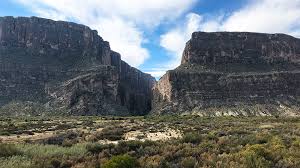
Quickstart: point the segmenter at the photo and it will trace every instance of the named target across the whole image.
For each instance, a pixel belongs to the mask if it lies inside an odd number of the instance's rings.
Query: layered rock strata
[[[34,17],[29,18],[23,17],[0,17],[0,106],[6,105],[12,102],[22,102],[27,101],[40,103],[55,109],[64,109],[65,113],[69,114],[84,115],[116,115],[133,114],[140,115],[149,112],[151,108],[151,88],[155,82],[154,78],[130,66],[122,60],[120,55],[110,49],[109,43],[105,41],[98,35],[97,31],[93,30],[86,26],[68,22],[56,21]]]
[[[166,113],[195,113],[206,116],[225,115],[300,115],[300,40],[291,36],[282,34],[269,34],[238,32],[217,32],[213,33],[195,32],[187,43],[182,58],[181,65],[177,68],[168,72],[159,80],[154,89],[153,109],[153,113],[157,114]]]

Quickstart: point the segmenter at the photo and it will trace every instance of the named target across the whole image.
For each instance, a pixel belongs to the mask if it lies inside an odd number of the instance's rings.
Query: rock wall
[[[29,18],[23,17],[0,17],[0,107],[13,101],[27,101],[38,102],[42,104],[51,105],[50,107],[63,108],[68,114],[85,115],[105,115],[142,114],[146,113],[151,109],[144,104],[151,104],[151,89],[155,81],[155,79],[149,75],[145,74],[122,61],[120,55],[110,49],[109,43],[105,41],[98,35],[97,31],[91,29],[86,26],[68,22],[56,21],[34,17]]]
[[[47,69],[56,71],[60,70],[81,69],[89,66],[104,65],[110,65],[110,50],[109,43],[104,41],[96,32],[85,26],[63,21],[56,22],[51,20],[33,17],[29,18],[21,17],[16,18],[10,17],[3,17],[0,19],[1,35],[0,34],[1,64],[5,63],[7,68],[11,67],[20,66],[21,68],[40,69]]]
[[[121,74],[120,79],[121,81],[119,91],[120,95],[121,104],[126,106],[129,110],[134,112],[134,114],[147,114],[151,109],[152,93],[152,89],[155,83],[155,79],[151,77],[151,75],[143,73],[135,68],[131,67],[125,62],[122,61],[121,66]]]
[[[214,33],[196,32],[192,34],[192,38],[188,41],[183,54],[181,64],[194,64],[208,66],[212,68],[216,68],[219,66],[228,66],[233,64],[242,65],[268,65],[283,68],[286,63],[296,64],[299,69],[300,57],[300,40],[291,36],[283,34],[273,34],[251,33],[244,32],[240,33],[230,32],[218,32]],[[250,69],[244,69],[244,71],[253,71]]]
[[[53,91],[49,91],[49,93],[54,100],[50,102],[52,107],[56,107],[58,109],[62,108],[66,110],[72,115],[98,115],[100,111],[102,115],[128,115],[130,114],[128,109],[120,104],[118,94],[118,90],[120,83],[119,76],[117,72],[115,67],[111,66],[101,66],[94,70],[86,71],[84,75],[79,75],[72,79],[63,82],[63,84],[56,88],[52,88]]]
[[[300,70],[299,65],[300,55],[300,40],[290,36],[281,34],[238,33],[225,32],[211,33],[197,32],[192,34],[192,39],[188,42],[183,53],[182,64],[174,70],[169,71],[159,80],[154,89],[154,93],[153,104],[154,108],[152,112],[157,114],[164,113],[181,113],[190,112],[202,115],[296,115],[300,114]],[[259,104],[260,108],[256,108]]]

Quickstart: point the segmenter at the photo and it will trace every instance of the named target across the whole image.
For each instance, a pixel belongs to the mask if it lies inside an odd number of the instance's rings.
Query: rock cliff
[[[269,34],[238,32],[217,32],[211,33],[199,32],[195,32],[187,43],[182,58],[181,65],[175,69],[169,71],[159,80],[154,89],[153,108],[152,112],[156,114],[165,113],[181,113],[190,112],[205,116],[228,115],[300,115],[300,40],[291,36],[280,34]]]
[[[67,114],[84,115],[120,115],[131,114],[140,115],[149,112],[151,108],[151,89],[155,82],[154,78],[130,66],[122,60],[120,55],[110,49],[109,43],[105,41],[98,35],[97,31],[93,30],[86,26],[68,22],[56,21],[34,17],[29,18],[23,17],[0,17],[0,106],[6,106],[12,102],[34,102],[39,103],[48,108],[55,109],[60,109]]]

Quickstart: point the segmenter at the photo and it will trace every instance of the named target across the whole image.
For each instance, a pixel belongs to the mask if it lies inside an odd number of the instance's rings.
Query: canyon
[[[86,26],[70,22],[56,21],[34,17],[0,17],[0,105],[5,109],[12,107],[18,107],[19,113],[33,104],[41,106],[44,111],[58,111],[64,114],[73,115],[143,115],[148,113],[151,108],[151,90],[156,80],[150,75],[144,73],[122,61],[120,54],[111,50],[108,42],[103,40],[99,35],[97,31],[93,30]]]
[[[98,32],[86,26],[70,22],[58,21],[34,17],[0,17],[0,113],[8,115],[37,115],[52,114],[75,115],[112,115],[121,116],[126,115],[195,114],[203,116],[221,116],[225,115],[242,116],[292,116],[299,115],[300,109],[300,39],[284,34],[272,34],[241,32],[194,32],[184,49],[180,66],[169,71],[156,82],[155,78],[129,65],[121,59],[121,55],[110,48],[109,42],[102,39]]]

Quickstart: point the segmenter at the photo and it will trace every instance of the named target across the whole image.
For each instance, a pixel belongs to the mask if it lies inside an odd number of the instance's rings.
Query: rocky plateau
[[[257,115],[262,116],[269,115],[284,116],[300,115],[300,40],[291,36],[283,34],[270,34],[239,32],[215,32],[211,33],[199,32],[195,32],[187,43],[184,51],[182,57],[181,65],[175,69],[169,71],[159,80],[154,89],[153,107],[152,114],[178,114],[192,113],[204,116],[218,116],[222,115],[245,116]]]

